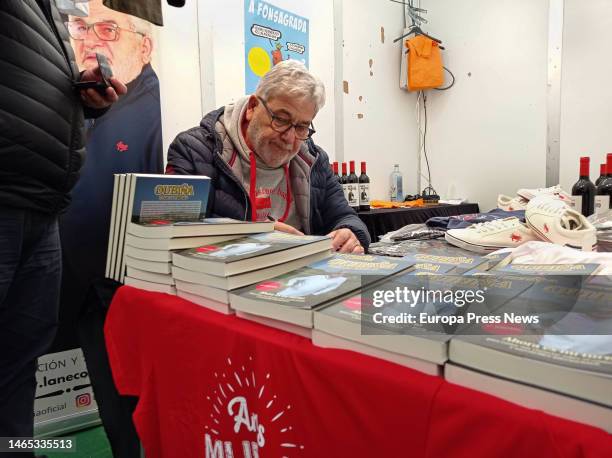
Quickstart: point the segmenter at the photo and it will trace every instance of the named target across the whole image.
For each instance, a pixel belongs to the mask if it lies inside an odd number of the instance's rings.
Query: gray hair
[[[262,77],[257,87],[255,94],[265,100],[282,95],[287,95],[293,97],[306,97],[313,101],[316,107],[317,112],[325,105],[325,88],[321,80],[312,74],[301,62],[294,60],[285,60],[276,65]]]
[[[151,37],[152,31],[151,23],[145,20],[135,16],[127,14],[125,14],[127,19],[131,26],[133,31],[138,32],[146,36]]]

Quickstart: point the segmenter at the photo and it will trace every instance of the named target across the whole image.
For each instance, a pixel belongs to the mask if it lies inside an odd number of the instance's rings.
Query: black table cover
[[[439,216],[451,216],[474,213],[479,213],[479,208],[478,204],[468,204],[452,205],[442,204],[438,206],[411,208],[373,209],[366,211],[359,211],[358,215],[362,221],[366,224],[373,242],[377,242],[380,236],[409,224],[421,224],[426,222],[429,218]]]

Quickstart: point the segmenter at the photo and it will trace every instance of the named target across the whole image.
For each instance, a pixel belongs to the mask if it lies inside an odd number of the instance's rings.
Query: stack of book
[[[388,322],[369,328],[370,324],[380,322],[373,315],[377,313],[388,316],[388,308],[384,313],[373,307],[369,295],[374,291],[364,291],[314,311],[314,328],[312,332],[313,344],[321,347],[351,350],[399,364],[432,375],[440,375],[448,353],[447,348],[450,337],[442,332],[430,331],[419,325],[414,325],[414,329],[421,329],[412,335],[406,332],[406,324],[395,324]],[[395,282],[386,282],[381,288],[393,288]],[[395,313],[399,316],[401,308],[394,307]]]
[[[574,282],[569,276],[554,277],[536,282],[516,299],[506,303],[496,312],[505,321],[512,320],[516,323],[501,333],[499,327],[475,326],[470,333],[451,338],[448,362],[445,368],[445,377],[451,382],[494,395],[515,403],[601,428],[612,433],[612,312],[612,287],[583,281],[578,276]]]
[[[106,268],[106,277],[124,283],[126,271],[126,258],[130,260],[133,274],[135,269],[142,270],[146,266],[152,274],[169,275],[169,270],[162,265],[169,262],[167,253],[146,253],[140,250],[150,250],[165,251],[167,247],[161,243],[148,243],[131,236],[126,237],[126,232],[135,226],[160,228],[178,221],[188,222],[201,220],[205,215],[210,185],[210,178],[202,176],[135,174],[116,174],[115,179],[109,233]],[[132,240],[130,252],[126,257],[126,239]],[[164,284],[169,287],[167,277],[163,277]],[[132,284],[138,283],[139,278],[132,278]],[[160,238],[154,235],[149,237]]]
[[[440,375],[448,358],[448,345],[452,335],[460,329],[461,317],[468,312],[483,314],[495,309],[525,290],[532,283],[518,279],[501,282],[492,277],[467,277],[459,275],[446,275],[443,269],[453,269],[449,264],[415,264],[413,270],[388,279],[362,291],[357,295],[314,311],[313,343],[320,346],[353,350],[413,368],[431,375]],[[457,306],[452,298],[461,297],[453,291],[471,291],[486,290],[486,304],[476,303],[469,307]],[[458,325],[450,325],[434,320],[442,316],[456,316]]]
[[[385,277],[397,274],[411,268],[413,264],[402,260],[368,255],[335,254],[332,257],[253,285],[233,291],[230,295],[230,305],[237,311],[237,315],[310,338],[312,334],[313,322],[313,312],[319,308],[347,298],[356,293],[361,287],[382,281]]]
[[[229,291],[286,273],[327,257],[331,255],[331,239],[327,236],[301,236],[280,232],[266,232],[217,243],[212,243],[181,251],[172,254],[172,276],[176,283],[177,295],[203,306],[228,314],[233,312],[230,307]],[[268,224],[271,231],[273,223],[253,223],[243,226],[247,228],[253,228],[253,232],[263,232],[260,224]],[[229,227],[224,233],[232,231]]]
[[[446,252],[438,247],[415,247],[413,251],[405,247],[404,262],[417,262],[412,269],[344,295],[338,288],[332,298],[324,297],[312,307],[313,300],[291,297],[279,305],[278,290],[288,289],[287,282],[271,281],[268,287],[269,292],[259,293],[260,301],[253,300],[257,292],[247,290],[251,299],[237,298],[235,308],[253,313],[268,313],[271,318],[307,327],[311,314],[315,325],[311,334],[313,343],[320,346],[356,351],[400,364],[431,374],[443,374],[448,381],[497,396],[509,401],[565,418],[595,426],[612,433],[612,312],[609,305],[612,301],[612,285],[608,277],[596,275],[600,266],[596,264],[540,265],[509,264],[508,253],[476,257],[468,253]],[[452,302],[436,300],[407,304],[392,299],[382,308],[374,307],[374,293],[405,287],[414,292],[431,290],[446,293],[464,291],[481,291],[485,298],[468,307],[458,303],[456,293]],[[454,327],[420,322],[413,324],[400,321],[405,312],[416,315],[423,311],[428,316],[456,316],[465,323]],[[399,318],[374,326],[374,314],[384,310],[384,316]]]
[[[273,231],[273,222],[245,222],[227,218],[206,218],[197,221],[187,222],[182,221],[174,222],[166,220],[154,221],[146,223],[132,222],[128,224],[124,257],[127,268],[125,283],[145,289],[172,294],[176,294],[175,287],[175,279],[172,274],[172,256],[175,251],[187,249],[210,246],[242,237],[246,234]]]

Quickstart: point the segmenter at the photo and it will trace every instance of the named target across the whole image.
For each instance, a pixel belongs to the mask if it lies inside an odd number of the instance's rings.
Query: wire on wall
[[[443,69],[447,71],[450,75],[452,79],[450,84],[448,86],[441,88],[433,88],[434,90],[443,91],[447,90],[454,86],[455,82],[455,77],[453,73],[446,67],[443,67]]]
[[[423,91],[418,92],[415,110],[419,140],[419,146],[417,160],[417,187],[420,191],[422,178],[427,179],[427,186],[421,191],[421,195],[431,201],[439,199],[432,185],[431,174],[431,169],[427,152],[427,97]],[[443,42],[425,33],[420,27],[421,23],[427,23],[427,20],[420,15],[428,12],[421,8],[421,0],[390,0],[390,1],[403,4],[404,15],[404,34],[394,40],[394,43],[409,35],[413,34],[423,35],[440,44]],[[444,91],[449,89],[455,85],[455,76],[448,68],[443,67],[445,71],[449,73],[451,80],[449,84],[445,87],[439,88],[432,88],[440,91]],[[423,175],[421,164],[422,157],[425,157],[427,169],[427,175]],[[410,20],[411,25],[407,27]],[[407,28],[409,28],[408,32],[405,32]],[[439,49],[444,49],[441,45]]]
[[[427,176],[419,169],[419,173],[421,177],[427,179],[428,186],[424,189],[422,194],[426,194],[424,191],[428,190],[428,194],[437,194],[432,184],[431,175],[431,170],[428,158],[426,141],[427,137],[427,128],[428,124],[427,115],[427,97],[424,91],[419,91],[418,93],[416,105],[416,115],[417,127],[419,138],[419,157],[424,156],[425,158],[427,169]],[[421,117],[421,113],[423,113],[423,117]]]

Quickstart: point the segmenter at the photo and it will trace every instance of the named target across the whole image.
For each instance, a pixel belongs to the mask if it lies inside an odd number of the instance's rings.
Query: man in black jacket
[[[178,135],[169,148],[166,173],[208,175],[212,181],[207,210],[208,215],[255,221],[274,220],[276,229],[298,234],[331,234],[334,250],[346,253],[363,253],[370,241],[367,229],[347,202],[339,184],[332,174],[327,154],[311,140],[314,131],[312,120],[324,103],[325,95],[323,84],[298,61],[288,60],[277,64],[261,79],[255,94],[206,115],[198,126]]]
[[[111,79],[112,86],[100,94],[93,89],[77,91],[73,86],[74,81],[100,80],[99,68],[78,73],[65,28],[53,3],[48,0],[2,0],[0,4],[0,324],[0,436],[31,437],[33,433],[33,409],[36,384],[36,359],[46,351],[56,331],[61,262],[56,216],[69,204],[69,192],[77,180],[84,157],[84,116],[95,117],[126,92],[126,87],[116,79]]]

